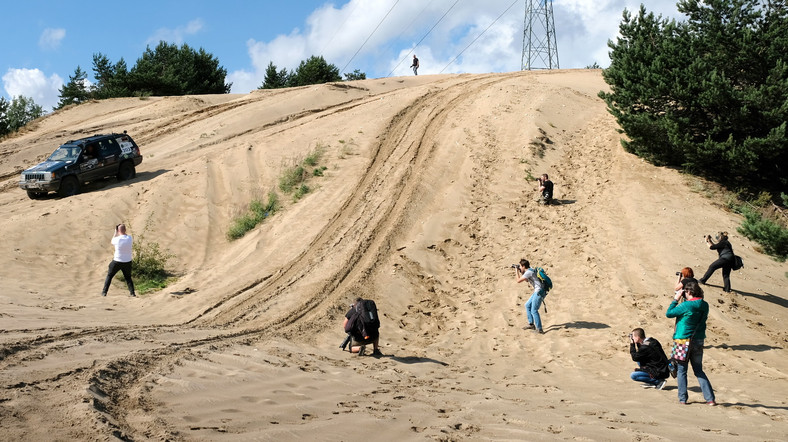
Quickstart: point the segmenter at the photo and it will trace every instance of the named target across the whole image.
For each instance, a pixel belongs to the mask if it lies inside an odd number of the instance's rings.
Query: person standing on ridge
[[[413,69],[414,75],[418,75],[419,61],[419,60],[415,54],[414,53],[413,58],[412,64],[410,67]]]

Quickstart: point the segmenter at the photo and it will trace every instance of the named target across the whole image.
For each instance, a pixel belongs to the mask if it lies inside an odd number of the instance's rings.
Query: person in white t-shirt
[[[115,248],[113,259],[110,263],[108,268],[108,272],[102,292],[102,296],[106,296],[113,277],[120,271],[121,271],[129,289],[130,296],[136,296],[134,286],[132,279],[132,248],[133,240],[131,236],[126,234],[126,226],[123,224],[117,224],[111,243]]]

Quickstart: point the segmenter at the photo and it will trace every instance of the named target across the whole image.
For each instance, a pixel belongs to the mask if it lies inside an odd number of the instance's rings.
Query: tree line
[[[267,67],[263,83],[257,89],[273,89],[308,85],[342,81],[339,70],[335,65],[327,63],[323,57],[314,55],[305,60],[301,61],[299,65],[295,70],[279,69],[270,61]],[[357,69],[350,73],[345,73],[345,80],[348,81],[366,79],[366,74]]]
[[[218,59],[203,49],[196,50],[185,44],[179,46],[161,41],[153,50],[148,46],[132,68],[128,68],[124,58],[112,63],[106,55],[99,53],[93,55],[93,68],[95,84],[88,84],[87,73],[77,66],[74,73],[59,91],[60,100],[55,109],[93,99],[100,99],[135,96],[156,96],[214,94],[229,93],[232,83],[225,83],[227,72],[219,63]]]

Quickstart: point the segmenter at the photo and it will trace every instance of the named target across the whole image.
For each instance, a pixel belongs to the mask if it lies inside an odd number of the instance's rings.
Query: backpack
[[[380,324],[378,313],[374,300],[362,300],[354,306],[355,312],[349,320],[345,331],[354,335],[358,340],[365,339],[369,337],[377,337]]]
[[[537,277],[540,281],[545,292],[545,297],[553,287],[552,281],[543,268],[539,267],[536,267],[533,269]]]

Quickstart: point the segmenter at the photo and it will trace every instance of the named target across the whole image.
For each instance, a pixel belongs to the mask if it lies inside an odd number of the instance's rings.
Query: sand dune
[[[654,167],[621,150],[616,124],[595,94],[606,86],[597,70],[391,78],[230,95],[106,100],[69,108],[40,120],[34,129],[0,143],[0,307],[0,422],[4,440],[370,440],[680,440],[785,440],[788,430],[788,292],[784,266],[757,252],[755,244],[734,233],[741,220],[695,190],[695,182],[674,170]],[[701,235],[727,229],[746,267],[732,275],[734,293],[722,293],[719,272],[705,290],[711,307],[705,365],[721,406],[707,407],[691,374],[690,407],[679,407],[674,379],[664,391],[643,390],[627,376],[632,369],[626,336],[637,325],[668,346],[673,322],[664,317],[677,270],[690,265],[700,274],[717,255],[706,248]],[[67,139],[125,130],[135,138],[145,157],[132,182],[97,182],[75,197],[32,201],[16,186],[19,171],[39,161]],[[99,296],[111,250],[112,227],[123,220],[134,237],[157,242],[173,255],[177,281],[163,291],[129,299],[122,284],[114,285],[106,298]],[[314,190],[297,203],[283,197],[284,208],[238,241],[227,241],[226,230],[253,197],[263,197],[276,186],[283,171],[320,147],[325,173],[311,181]],[[382,358],[352,356],[337,349],[343,337],[340,325],[348,303],[358,295],[375,298],[382,315]],[[543,316],[545,335],[524,331],[528,287],[516,284],[509,265],[523,257],[547,269],[555,284]],[[556,184],[557,206],[538,206],[534,182],[525,178],[547,172]]]

